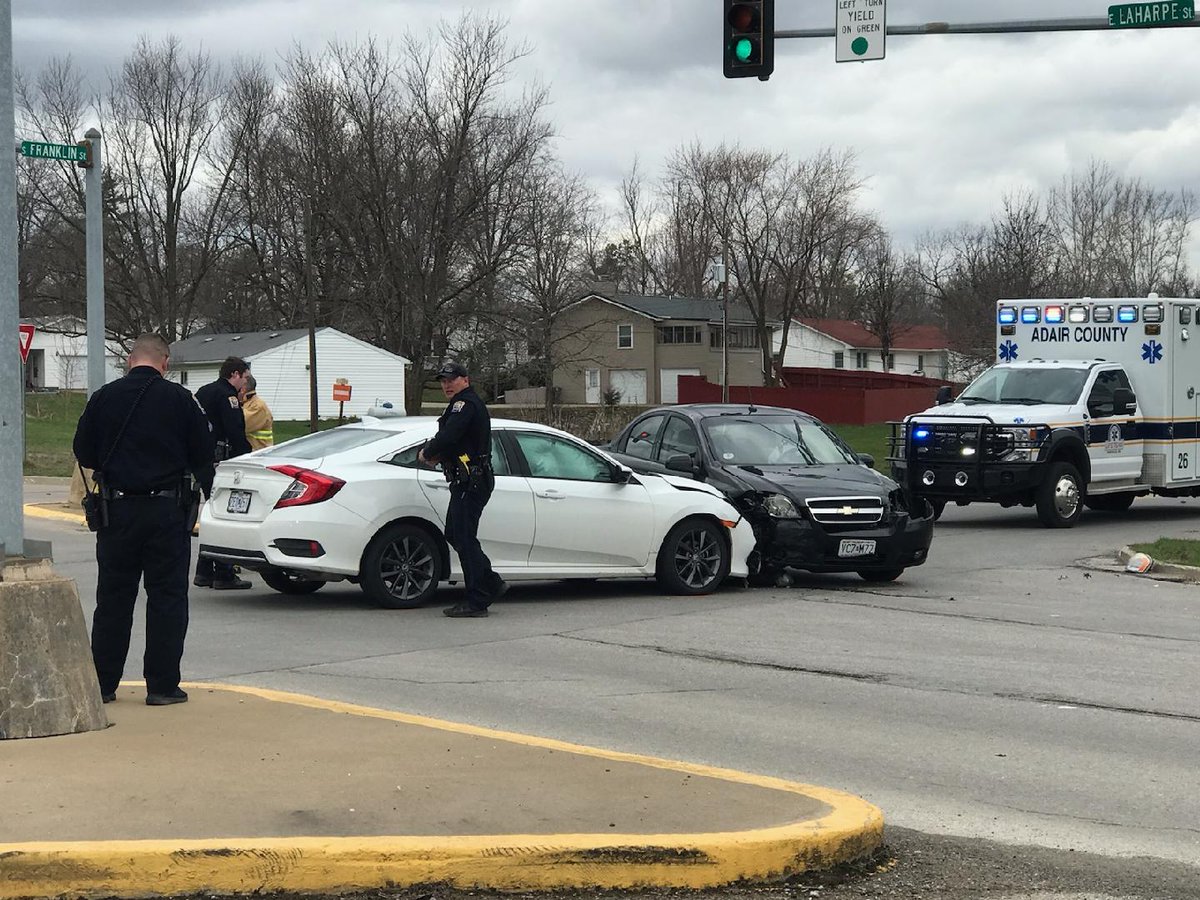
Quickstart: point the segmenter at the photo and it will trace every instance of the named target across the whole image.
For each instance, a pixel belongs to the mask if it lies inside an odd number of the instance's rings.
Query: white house
[[[56,316],[38,319],[23,319],[21,323],[34,325],[35,329],[25,367],[25,387],[29,390],[48,389],[71,390],[86,390],[88,386],[87,327],[85,320],[69,316]],[[125,351],[110,333],[106,342],[106,381],[115,380],[124,374]]]
[[[938,379],[948,379],[954,375],[953,352],[948,349],[946,336],[938,326],[922,325],[909,326],[900,330],[890,350],[886,367],[881,355],[880,340],[858,323],[849,320],[802,318],[791,321],[783,363],[785,368],[825,368],[855,371],[889,371],[899,374],[916,374]],[[776,332],[774,350],[778,352],[781,332]]]
[[[307,328],[244,333],[198,334],[173,344],[168,375],[193,391],[217,379],[222,361],[231,356],[246,359],[256,380],[258,393],[266,402],[277,421],[309,419],[309,345]],[[362,416],[371,408],[389,401],[397,411],[403,411],[407,359],[327,326],[316,330],[316,363],[319,418],[336,418],[339,404],[332,399],[335,380],[344,378],[352,386],[352,399],[344,404],[345,416]]]

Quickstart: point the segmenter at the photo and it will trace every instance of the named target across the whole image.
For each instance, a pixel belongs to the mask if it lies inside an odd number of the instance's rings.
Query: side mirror
[[[692,457],[687,454],[674,454],[665,460],[664,465],[667,470],[691,476],[695,474],[696,470],[696,466]]]
[[[611,479],[613,483],[622,484],[628,483],[633,476],[633,470],[619,464],[613,466],[610,471],[611,473]]]
[[[859,453],[857,455],[860,462],[869,468],[874,468],[875,464],[875,459],[873,455],[866,453]]]
[[[1127,388],[1115,388],[1113,394],[1113,415],[1122,415],[1134,413],[1136,410],[1136,398],[1133,392]]]
[[[952,401],[952,392],[950,386],[946,385],[938,388],[935,399],[935,405],[943,405]]]

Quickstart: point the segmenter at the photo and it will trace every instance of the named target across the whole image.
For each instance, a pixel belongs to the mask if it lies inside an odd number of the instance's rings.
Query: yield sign
[[[20,352],[22,364],[27,362],[30,349],[35,331],[35,326],[32,324],[19,323],[19,330]]]

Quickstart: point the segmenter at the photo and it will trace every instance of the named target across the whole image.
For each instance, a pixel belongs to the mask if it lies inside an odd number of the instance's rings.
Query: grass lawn
[[[26,424],[26,446],[24,475],[55,476],[70,476],[75,463],[72,451],[72,443],[77,424],[85,403],[84,392],[63,392],[53,393],[29,393],[25,394]],[[309,421],[278,421],[274,423],[275,439],[277,443],[309,433]],[[337,419],[320,420],[317,427],[321,430],[337,426]]]
[[[1156,560],[1168,563],[1200,567],[1200,541],[1165,538],[1160,538],[1152,543],[1131,544],[1133,551],[1145,553]]]
[[[78,420],[86,400],[82,392],[26,393],[26,450],[24,471],[26,475],[70,476],[74,464],[71,445]],[[830,426],[857,452],[871,454],[875,459],[875,469],[887,473],[887,441],[890,429],[885,423],[861,426],[843,425]],[[276,444],[309,433],[309,422],[305,421],[275,421],[274,426]],[[320,430],[336,426],[337,419],[328,419],[318,422]]]

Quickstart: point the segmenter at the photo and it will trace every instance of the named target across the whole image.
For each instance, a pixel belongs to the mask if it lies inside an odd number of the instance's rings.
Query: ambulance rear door
[[[1175,301],[1169,304],[1164,328],[1172,336],[1167,350],[1172,356],[1168,359],[1171,375],[1170,397],[1171,404],[1167,466],[1174,482],[1200,479],[1200,434],[1197,429],[1200,422],[1200,324],[1197,320],[1199,307],[1195,303]]]

